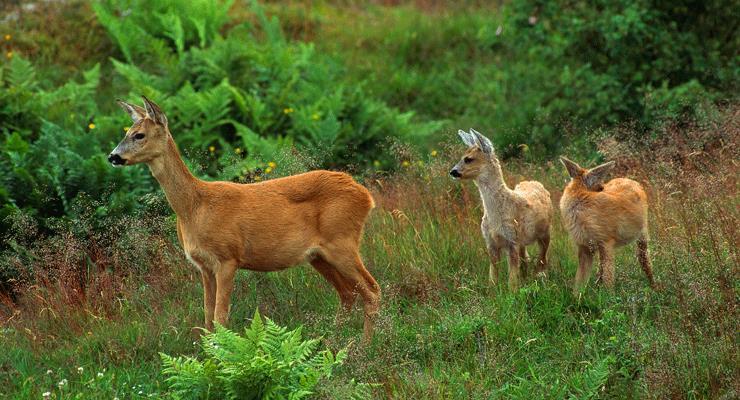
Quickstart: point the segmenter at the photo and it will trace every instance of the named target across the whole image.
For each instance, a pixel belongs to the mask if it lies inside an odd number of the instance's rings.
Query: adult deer
[[[508,250],[509,266],[509,287],[513,290],[518,289],[520,274],[520,264],[526,267],[526,246],[535,242],[539,243],[540,253],[537,263],[537,272],[544,274],[547,266],[547,255],[550,239],[550,228],[553,211],[549,193],[540,182],[532,181],[522,181],[512,191],[504,181],[500,162],[496,156],[491,141],[472,128],[469,133],[459,129],[458,134],[468,148],[461,159],[450,171],[451,176],[458,179],[473,179],[479,189],[484,209],[481,227],[490,259],[489,279],[495,283],[497,279],[497,265],[501,257],[501,250]]]
[[[648,228],[647,224],[648,210],[647,196],[639,182],[625,178],[615,178],[603,184],[604,178],[614,165],[612,161],[587,170],[565,157],[559,157],[571,178],[564,191],[560,201],[560,208],[564,224],[578,248],[579,264],[575,279],[575,293],[584,287],[588,280],[595,252],[599,252],[600,269],[599,273],[607,287],[614,287],[614,251],[616,247],[623,246],[637,239],[637,257],[650,285],[654,286],[653,275],[648,255]]]
[[[168,127],[167,117],[156,104],[144,97],[144,108],[121,101],[117,101],[134,121],[124,138],[110,154],[107,160],[115,166],[145,163],[161,186],[177,218],[177,234],[186,256],[200,270],[204,292],[205,326],[212,331],[214,319],[219,324],[227,324],[231,297],[236,271],[240,268],[263,272],[282,270],[307,261],[334,286],[340,296],[341,310],[350,311],[359,292],[364,302],[364,339],[369,340],[372,335],[374,319],[379,309],[380,287],[361,261],[359,250],[364,223],[374,203],[369,191],[343,172],[317,171],[251,184],[240,184],[221,181],[211,182],[201,180],[192,175],[182,160]]]

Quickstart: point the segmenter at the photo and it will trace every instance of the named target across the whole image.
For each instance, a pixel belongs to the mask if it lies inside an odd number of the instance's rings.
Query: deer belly
[[[247,269],[262,271],[275,271],[285,269],[299,264],[305,261],[307,253],[313,246],[299,241],[276,241],[271,243],[251,243],[243,258],[239,264]]]

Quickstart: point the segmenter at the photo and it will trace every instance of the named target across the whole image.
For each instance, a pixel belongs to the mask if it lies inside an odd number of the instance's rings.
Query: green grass
[[[735,197],[726,191],[709,198],[695,190],[669,196],[654,180],[651,256],[660,290],[651,290],[635,259],[633,245],[618,251],[616,287],[612,292],[592,284],[584,295],[574,298],[571,287],[577,261],[570,243],[557,217],[554,226],[548,279],[529,278],[520,292],[510,294],[504,282],[494,287],[487,282],[488,263],[479,229],[480,207],[474,186],[451,181],[443,174],[451,161],[444,159],[385,180],[383,186],[373,187],[379,207],[370,215],[363,247],[364,260],[383,288],[382,308],[375,337],[369,346],[361,347],[362,313],[359,304],[350,320],[338,328],[333,321],[339,303],[330,285],[306,265],[278,273],[239,272],[233,299],[231,327],[241,331],[258,306],[262,314],[291,329],[303,324],[305,337],[322,337],[322,345],[335,351],[350,346],[350,358],[323,387],[318,398],[339,398],[351,380],[376,384],[377,398],[712,398],[737,396],[737,273],[734,250],[724,235],[737,212],[714,207]],[[194,355],[198,351],[191,328],[202,324],[201,287],[195,271],[172,246],[156,256],[146,271],[122,279],[114,296],[104,303],[89,287],[85,302],[64,304],[53,284],[28,289],[17,315],[4,325],[0,344],[0,391],[11,398],[39,398],[46,390],[61,398],[122,398],[166,397],[158,353]],[[565,176],[558,167],[507,166],[508,170],[541,179],[556,198]],[[63,378],[69,382],[60,390],[57,385]]]

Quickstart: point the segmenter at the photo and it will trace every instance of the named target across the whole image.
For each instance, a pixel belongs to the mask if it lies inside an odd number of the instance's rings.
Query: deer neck
[[[505,183],[500,165],[491,161],[481,172],[476,179],[475,182],[479,190],[484,207],[485,215],[489,217],[494,217],[498,214],[498,210],[506,209],[505,205],[512,201],[512,192]]]
[[[192,213],[196,206],[198,200],[197,187],[199,180],[192,174],[183,161],[172,137],[168,137],[167,149],[164,154],[147,163],[151,172],[154,177],[160,184],[171,207],[180,218],[186,218]]]

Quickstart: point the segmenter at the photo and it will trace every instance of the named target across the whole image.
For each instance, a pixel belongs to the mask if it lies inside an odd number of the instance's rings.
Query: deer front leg
[[[235,262],[226,262],[220,264],[214,272],[216,280],[215,321],[219,324],[224,326],[228,323],[230,304],[230,298],[233,290],[235,274],[237,269]]]
[[[593,251],[590,246],[585,245],[580,245],[578,249],[579,264],[575,279],[574,294],[576,295],[582,290],[586,283],[590,274],[590,270],[592,266],[593,260]]]
[[[204,305],[205,327],[208,331],[213,331],[213,325],[216,301],[216,279],[212,271],[201,267],[201,275],[204,294]]]
[[[511,244],[508,249],[509,263],[509,287],[511,291],[515,291],[519,288],[520,270],[520,265],[519,248],[516,244]]]
[[[492,284],[496,284],[498,280],[498,264],[501,258],[501,248],[497,247],[493,243],[489,243],[487,247],[488,252],[490,261],[489,270],[489,280]]]
[[[601,274],[604,283],[607,288],[613,288],[615,279],[614,274],[614,242],[607,242],[599,245],[599,260],[600,264]]]
[[[490,260],[489,271],[489,281],[495,285],[498,280],[498,264],[501,258],[501,248],[494,239],[488,229],[485,219],[483,219],[481,226],[482,234],[484,238],[488,255]]]

